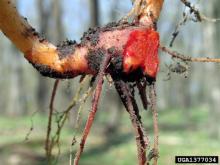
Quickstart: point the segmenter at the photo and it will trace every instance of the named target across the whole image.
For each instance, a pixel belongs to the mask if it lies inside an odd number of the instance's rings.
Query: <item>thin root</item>
[[[50,103],[49,110],[50,108],[48,120],[47,134],[45,144],[46,156],[49,164],[51,163],[52,149],[50,138],[51,134],[51,133],[52,117],[54,109],[54,101],[56,94],[57,89],[59,84],[59,80],[56,80],[53,87]]]
[[[106,68],[110,60],[111,56],[112,55],[108,54],[107,55],[104,60],[100,68],[100,70],[97,79],[98,80],[97,84],[93,98],[92,103],[92,109],[89,114],[85,127],[83,133],[80,144],[80,146],[76,154],[74,161],[74,165],[78,165],[79,163],[80,157],[83,151],[86,140],[89,133],[95,117],[95,115],[97,111],[98,102],[101,94],[103,82],[103,76],[104,78]]]
[[[153,114],[153,118],[154,134],[154,140],[153,155],[153,165],[157,165],[158,157],[159,153],[158,146],[159,128],[158,127],[158,115],[156,105],[156,90],[155,83],[153,82],[150,87],[150,91],[151,103],[151,109]]]
[[[146,89],[147,83],[145,78],[142,80],[140,80],[136,82],[140,97],[141,97],[141,99],[144,109],[147,110],[148,106],[148,102],[146,93]]]
[[[148,161],[146,157],[146,150],[148,142],[146,142],[146,139],[144,135],[144,130],[142,125],[141,118],[139,114],[138,106],[137,105],[134,97],[131,90],[125,82],[121,80],[115,80],[115,86],[118,93],[124,105],[130,116],[131,121],[134,129],[135,130],[136,142],[137,146],[138,156],[139,165],[143,165]]]

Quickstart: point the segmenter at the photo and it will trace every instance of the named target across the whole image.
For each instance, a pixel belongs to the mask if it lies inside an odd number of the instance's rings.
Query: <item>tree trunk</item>
[[[209,130],[213,137],[217,138],[220,137],[219,119],[220,113],[219,109],[220,105],[220,87],[219,70],[217,65],[211,64],[207,64],[206,67],[206,73],[202,73],[206,76],[202,78],[204,78],[206,82],[206,95],[209,103],[209,112],[210,116],[209,127],[207,130]],[[220,40],[220,33],[219,28],[220,30],[219,24],[210,23],[206,23],[206,24],[203,29],[203,33],[204,41],[205,45],[204,54],[208,54],[210,58],[215,57],[215,56],[219,58],[219,54],[220,50],[219,46]],[[206,4],[205,9],[207,14],[211,17],[215,18],[220,16],[219,5],[220,5],[220,1],[218,0],[214,0],[211,2]]]
[[[99,26],[100,25],[99,18],[99,0],[92,0],[94,1],[89,0],[90,6],[90,12],[91,20],[90,18],[91,22],[90,23],[91,27]]]

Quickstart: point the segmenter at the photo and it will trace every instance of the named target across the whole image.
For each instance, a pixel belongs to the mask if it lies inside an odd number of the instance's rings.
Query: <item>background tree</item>
[[[214,123],[218,121],[218,116],[220,115],[219,106],[220,106],[220,102],[218,101],[220,97],[220,93],[219,86],[220,84],[218,76],[217,77],[219,70],[219,66],[217,65],[213,65],[207,64],[204,71],[204,75],[207,75],[211,76],[206,79],[205,80],[203,84],[205,89],[204,89],[206,94],[203,94],[205,97],[206,102],[211,102],[211,104],[209,104],[209,116],[210,122],[209,120],[210,127],[209,131],[212,133],[210,134],[216,138],[220,138],[220,128]],[[209,53],[210,57],[214,57],[219,58],[219,54],[220,50],[219,46],[220,38],[219,23],[215,24],[210,23],[205,26],[204,26],[202,30],[203,30],[203,42],[206,43],[206,47],[202,48],[204,49],[204,53]],[[208,4],[204,9],[209,16],[215,18],[219,17],[220,13],[217,6],[220,5],[220,3],[218,0],[214,0],[213,3]]]

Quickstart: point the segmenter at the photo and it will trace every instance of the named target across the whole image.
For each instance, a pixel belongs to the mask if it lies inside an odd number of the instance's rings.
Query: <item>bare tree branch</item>
[[[220,59],[218,58],[211,58],[207,57],[201,58],[197,57],[199,58],[195,58],[188,56],[186,56],[170,49],[164,46],[160,46],[160,49],[171,56],[171,57],[176,58],[177,58],[183,61],[194,62],[209,62],[220,63]]]
[[[189,8],[191,13],[195,13],[194,14],[196,18],[195,22],[196,21],[202,22],[203,21],[216,22],[220,20],[219,18],[210,18],[202,14],[192,3],[187,0],[181,0],[182,3]]]

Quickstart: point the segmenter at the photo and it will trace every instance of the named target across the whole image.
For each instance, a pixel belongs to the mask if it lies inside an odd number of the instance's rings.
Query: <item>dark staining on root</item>
[[[111,61],[111,66],[114,70],[114,74],[121,74],[123,71],[123,57],[121,56],[116,56],[112,58]]]
[[[149,109],[148,108],[148,101],[146,92],[147,84],[148,84],[146,78],[147,77],[143,77],[143,78],[137,81],[136,84],[137,88],[139,92],[140,97],[142,102],[142,104],[145,110]]]
[[[115,47],[114,46],[112,47],[107,50],[108,53],[112,55],[116,54],[116,52],[117,52]]]
[[[100,27],[96,27],[94,28],[88,28],[90,29],[86,32],[84,32],[83,37],[81,39],[81,44],[84,45],[89,42],[90,44],[91,42],[91,46],[95,46],[97,45],[99,41],[100,31],[101,28]]]
[[[91,71],[93,75],[97,74],[100,69],[100,66],[104,58],[107,54],[111,54],[111,60],[108,67],[105,71],[113,75],[115,79],[120,79],[126,82],[134,82],[144,76],[142,70],[138,69],[132,73],[127,74],[123,72],[123,59],[122,52],[118,50],[114,47],[112,47],[107,50],[103,48],[95,48],[99,41],[100,33],[108,31],[120,30],[135,25],[135,23],[121,22],[112,22],[101,28],[99,27],[91,28],[85,33],[81,39],[81,43],[77,44],[76,41],[67,40],[58,45],[57,46],[57,52],[60,60],[67,58],[71,55],[73,55],[76,49],[84,46],[90,48],[88,53],[86,57],[87,58],[88,66]],[[44,76],[63,79],[66,78],[73,78],[81,73],[74,73],[70,71],[64,72],[66,73],[56,71],[45,65],[39,64],[31,64]],[[33,27],[29,27],[22,33],[27,37],[32,37],[34,36],[38,38],[40,42],[47,41],[39,35]],[[28,21],[25,19],[24,17],[24,21]]]
[[[87,57],[88,65],[91,71],[96,72],[94,73],[98,73],[98,72],[100,68],[100,66],[103,60],[103,58],[105,55],[106,51],[103,49],[100,48],[96,50],[90,50]]]
[[[60,60],[61,60],[72,54],[74,54],[77,42],[76,44],[76,41],[68,40],[67,40],[63,42],[57,46],[58,54]]]
[[[121,53],[117,51],[115,47],[112,47],[108,49],[107,52],[112,55],[111,62],[110,60],[111,68],[113,68],[115,73],[118,74],[122,73],[123,71],[123,59],[122,55],[120,55]]]
[[[53,78],[62,79],[74,78],[76,76],[71,72],[66,72],[64,73],[58,72],[45,65],[39,64],[30,63],[32,64],[34,68],[36,68],[41,75],[44,76]]]
[[[134,82],[144,77],[143,72],[141,69],[138,69],[128,74],[123,71],[123,55],[120,54],[123,53],[118,51],[113,47],[107,50],[108,53],[112,54],[112,59],[111,57],[110,65],[108,69],[108,71],[113,77],[113,79],[120,80],[122,80],[126,82]]]
[[[112,64],[111,67],[112,65],[110,72],[113,78],[113,79],[118,80],[123,80],[125,82],[135,82],[144,76],[142,70],[140,69],[134,70],[136,71],[131,72],[128,74],[124,72],[123,71],[123,69],[122,70],[122,71],[120,70],[116,70]],[[121,64],[121,67],[122,69],[123,67]],[[120,65],[118,62],[118,66]]]
[[[119,54],[122,52],[119,52],[113,47],[109,49],[108,48],[107,52],[112,54],[112,59],[111,57],[110,65],[108,69],[108,71],[113,77],[113,79],[120,80],[122,80],[126,82],[136,82],[143,78],[150,84],[155,81],[155,78],[152,78],[143,74],[143,72],[141,68],[134,70],[136,71],[131,72],[128,74],[123,71],[123,56]]]

